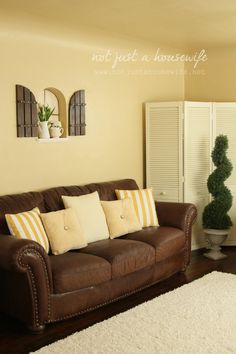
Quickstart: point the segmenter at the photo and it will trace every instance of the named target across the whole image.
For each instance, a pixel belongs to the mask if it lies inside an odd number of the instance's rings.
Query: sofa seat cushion
[[[55,256],[50,256],[50,259],[52,271],[53,285],[54,293],[64,293],[73,291],[88,287],[97,285],[104,282],[111,280],[111,266],[109,262],[102,258],[92,255],[74,252],[68,252],[64,254]]]
[[[140,241],[150,245],[155,249],[156,262],[159,262],[180,252],[184,249],[185,243],[185,235],[183,231],[179,229],[171,227],[159,226],[161,227],[151,227],[145,228],[140,231],[123,236],[122,239]]]
[[[131,240],[117,239],[111,240],[104,240],[97,242],[92,243],[82,250],[77,251],[80,252],[96,255],[104,259],[110,263],[112,268],[112,278],[118,278],[130,273],[137,271],[151,265],[155,263],[155,249],[146,243]]]

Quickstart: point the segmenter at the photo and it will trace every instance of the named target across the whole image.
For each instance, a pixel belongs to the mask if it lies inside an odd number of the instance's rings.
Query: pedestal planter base
[[[210,259],[215,260],[220,260],[228,257],[226,256],[228,255],[223,254],[221,251],[221,247],[219,247],[219,250],[210,250],[208,253],[204,253],[204,256]]]

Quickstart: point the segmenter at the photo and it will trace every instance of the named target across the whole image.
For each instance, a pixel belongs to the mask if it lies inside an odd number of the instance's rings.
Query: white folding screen
[[[183,201],[183,187],[182,182],[183,160],[182,156],[183,152],[182,147],[182,119],[183,103],[178,102],[148,103],[146,105],[146,183],[153,188],[154,197],[158,200],[163,201],[174,201],[178,202]]]
[[[234,202],[230,214],[235,225],[231,230],[231,234],[226,243],[236,245],[236,103],[183,102],[146,103],[146,178],[147,186],[152,186],[155,199],[160,201],[187,202],[192,202],[197,206],[198,212],[198,218],[193,231],[193,249],[204,246],[205,239],[202,227],[202,212],[205,205],[209,202],[210,198],[207,188],[207,179],[213,168],[211,160],[211,153],[214,143],[215,137],[220,134],[226,134],[229,139],[229,150],[228,155],[232,162],[234,167],[232,175],[226,183],[231,190],[234,197]]]

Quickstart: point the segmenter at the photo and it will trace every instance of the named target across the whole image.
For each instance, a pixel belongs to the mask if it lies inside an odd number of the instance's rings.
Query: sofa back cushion
[[[36,207],[38,207],[41,212],[45,212],[46,210],[45,211],[44,201],[42,193],[38,192],[27,192],[29,193],[16,194],[10,195],[0,196],[0,234],[9,234],[7,223],[5,218],[5,214],[15,214],[31,210]]]
[[[135,181],[131,179],[124,179],[116,181],[100,183],[94,183],[82,186],[77,186],[59,187],[51,188],[41,192],[32,192],[17,194],[2,196],[0,196],[0,234],[9,234],[8,227],[5,218],[5,213],[14,214],[31,210],[35,207],[39,208],[41,212],[47,212],[60,210],[65,208],[64,207],[61,195],[78,196],[98,191],[101,200],[116,200],[115,189],[137,189],[138,187]]]
[[[61,197],[62,195],[67,196],[78,196],[90,193],[97,191],[101,200],[116,200],[117,198],[115,193],[115,189],[137,189],[138,187],[135,181],[131,179],[124,179],[122,180],[99,183],[94,183],[82,186],[78,186],[58,187],[49,189],[42,192],[44,198],[45,206],[48,211],[54,211],[59,210],[64,208],[63,202]]]

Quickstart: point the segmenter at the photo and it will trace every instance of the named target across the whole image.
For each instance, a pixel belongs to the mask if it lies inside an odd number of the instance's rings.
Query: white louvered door
[[[233,205],[229,213],[231,217],[234,224],[226,241],[225,244],[232,245],[236,245],[236,102],[232,103],[213,103],[214,121],[214,138],[220,134],[224,134],[228,136],[229,144],[229,149],[227,155],[231,161],[233,165],[233,169],[232,174],[229,178],[225,183],[231,191],[233,196]]]
[[[202,226],[202,213],[205,206],[209,201],[209,195],[207,187],[207,179],[211,171],[211,160],[212,138],[212,103],[190,102],[185,102],[184,105],[184,202],[189,202],[196,205],[198,212],[198,217],[193,229],[193,235],[192,242],[193,248],[198,248],[204,245],[205,241],[205,238]]]
[[[182,179],[183,173],[183,155],[182,132],[182,122],[183,102],[166,102],[162,103],[147,103],[146,106],[146,183],[148,187],[152,187],[155,200],[166,201],[179,202],[183,201],[183,183]]]

